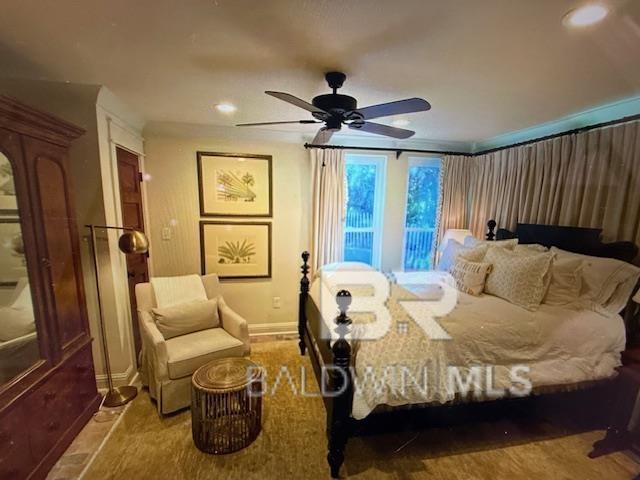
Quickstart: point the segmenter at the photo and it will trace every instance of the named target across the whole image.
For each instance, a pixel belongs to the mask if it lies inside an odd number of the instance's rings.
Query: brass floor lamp
[[[120,236],[118,244],[121,251],[126,254],[145,254],[148,250],[148,240],[142,232],[133,229],[122,227],[94,225],[85,225],[91,231],[91,238],[94,270],[96,278],[97,299],[105,367],[107,375],[109,390],[104,400],[103,405],[107,407],[115,407],[123,405],[135,398],[137,394],[137,388],[134,386],[126,386],[114,387],[112,377],[102,305],[101,296],[97,246],[95,229],[120,230],[124,233]]]

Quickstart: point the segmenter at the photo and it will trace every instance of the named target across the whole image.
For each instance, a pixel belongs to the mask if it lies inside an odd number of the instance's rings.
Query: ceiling
[[[594,106],[640,94],[640,0],[607,0],[613,12],[601,25],[571,32],[562,25],[562,15],[581,2],[570,0],[403,0],[257,0],[112,0],[108,2],[93,0],[4,0],[0,20],[0,55],[1,75],[106,85],[148,121],[228,126],[241,122],[310,119],[305,112],[261,93],[265,90],[285,91],[305,99],[329,91],[322,77],[325,71],[339,69],[349,74],[343,92],[357,97],[361,106],[415,96],[431,101],[432,111],[405,116],[421,140],[475,141],[542,123]],[[234,115],[222,115],[211,107],[218,102],[231,102],[239,108]],[[315,131],[314,125],[286,127],[290,131]]]

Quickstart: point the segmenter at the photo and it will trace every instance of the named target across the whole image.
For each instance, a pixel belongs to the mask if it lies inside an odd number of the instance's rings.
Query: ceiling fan
[[[311,112],[314,119],[291,121],[250,123],[240,124],[236,126],[257,126],[287,124],[307,124],[324,123],[313,140],[312,144],[325,144],[330,140],[334,132],[341,130],[342,125],[346,125],[351,129],[394,138],[405,139],[415,135],[414,131],[371,122],[369,120],[382,117],[430,110],[431,106],[426,100],[419,98],[413,98],[358,108],[356,99],[350,96],[336,93],[338,89],[342,87],[346,79],[346,74],[339,72],[329,72],[324,75],[327,82],[333,93],[320,95],[313,98],[312,103],[307,102],[288,93],[272,91],[264,92],[269,95]]]

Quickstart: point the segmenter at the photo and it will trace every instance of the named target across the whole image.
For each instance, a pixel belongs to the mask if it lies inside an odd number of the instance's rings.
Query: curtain
[[[455,156],[448,155],[443,158],[441,170],[441,183],[437,225],[436,249],[446,230],[451,229],[467,228],[469,221],[469,192],[472,176],[472,172],[475,166],[474,160],[470,157],[466,156]]]
[[[343,257],[343,225],[345,206],[345,187],[344,181],[345,171],[344,152],[340,149],[310,149],[311,172],[312,210],[311,266],[315,270],[327,263],[342,261]]]
[[[439,234],[447,228],[469,228],[475,236],[482,237],[486,232],[486,222],[495,218],[499,228],[515,229],[517,223],[533,223],[602,228],[604,241],[630,240],[640,245],[640,129],[640,120],[575,134],[570,134],[522,146],[510,148],[474,157],[467,168],[446,167],[462,161],[455,157],[445,157],[442,184],[442,207]],[[468,191],[466,222],[461,222],[460,200],[462,189]]]

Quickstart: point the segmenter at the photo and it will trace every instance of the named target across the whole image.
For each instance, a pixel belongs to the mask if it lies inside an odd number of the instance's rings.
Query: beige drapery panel
[[[311,172],[312,210],[311,266],[315,270],[327,263],[342,261],[343,257],[343,225],[345,202],[344,167],[344,152],[340,149],[310,149]]]
[[[474,163],[472,158],[467,156],[447,156],[442,160],[441,175],[441,183],[439,212],[437,224],[437,238],[438,244],[447,229],[456,229],[467,228],[469,221],[469,206],[468,201]]]
[[[465,185],[469,176],[467,224],[463,223],[461,228],[468,227],[478,238],[486,234],[486,221],[495,218],[500,228],[514,229],[517,223],[535,223],[603,228],[604,241],[627,240],[640,244],[640,120],[559,137],[523,146],[510,148],[468,159],[468,164],[458,157],[444,157],[441,223],[442,229],[459,227],[458,218],[465,215],[460,200],[448,203],[454,207],[445,210],[448,198],[458,198],[459,194],[449,190],[459,185]],[[466,168],[447,168],[447,163],[464,164]]]

